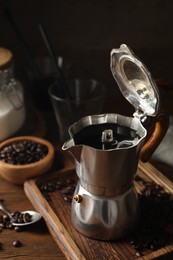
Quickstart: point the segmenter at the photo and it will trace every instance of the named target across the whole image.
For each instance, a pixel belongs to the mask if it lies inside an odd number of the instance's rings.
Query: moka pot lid
[[[110,63],[112,73],[118,85],[120,90],[124,96],[134,107],[136,111],[134,115],[139,117],[150,116],[155,116],[159,109],[159,92],[157,87],[150,73],[146,67],[134,54],[127,45],[123,44],[117,49],[113,49],[111,52],[111,65]]]

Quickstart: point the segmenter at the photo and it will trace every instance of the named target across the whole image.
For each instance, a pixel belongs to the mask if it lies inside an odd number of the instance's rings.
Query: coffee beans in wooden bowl
[[[46,145],[42,144],[39,143],[32,140],[20,140],[3,147],[0,151],[0,160],[6,163],[12,164],[15,165],[23,165],[33,163],[39,161],[44,158],[47,154],[48,152],[48,148]]]
[[[31,136],[19,136],[21,137],[16,137],[9,139],[5,141],[0,144],[0,173],[3,178],[13,183],[18,184],[23,184],[26,179],[35,177],[40,175],[44,173],[49,170],[53,163],[54,155],[54,148],[52,144],[48,141],[42,138],[35,137]]]

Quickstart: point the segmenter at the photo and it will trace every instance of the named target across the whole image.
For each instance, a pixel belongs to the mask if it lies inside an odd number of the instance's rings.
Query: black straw
[[[68,98],[69,97],[68,92],[68,91],[64,77],[64,76],[61,69],[59,68],[56,57],[54,50],[48,36],[44,27],[40,24],[38,27],[42,37],[44,43],[46,47],[48,52],[53,65],[57,73],[57,75],[60,81],[61,85],[63,89],[62,89],[64,96]]]
[[[17,37],[22,44],[23,48],[24,47],[26,54],[34,72],[37,76],[41,76],[39,75],[41,74],[39,69],[36,63],[35,62],[30,50],[29,46],[28,45],[24,39],[22,35],[13,18],[9,10],[10,9],[5,8],[4,11],[5,16],[9,22],[15,33]]]

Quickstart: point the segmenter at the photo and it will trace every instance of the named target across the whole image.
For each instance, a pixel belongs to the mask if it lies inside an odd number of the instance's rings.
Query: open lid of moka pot
[[[150,73],[143,63],[134,55],[127,45],[123,44],[117,49],[113,49],[111,52],[111,70],[114,77],[121,91],[124,96],[134,107],[136,111],[134,115],[141,117],[148,115],[149,116],[154,116],[157,114],[159,107],[159,92],[157,86],[152,78]]]

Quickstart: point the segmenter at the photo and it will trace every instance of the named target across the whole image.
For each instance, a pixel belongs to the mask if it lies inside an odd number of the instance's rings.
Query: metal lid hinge
[[[134,117],[139,119],[142,123],[147,119],[147,117],[141,109],[137,109],[134,113],[133,115]]]

